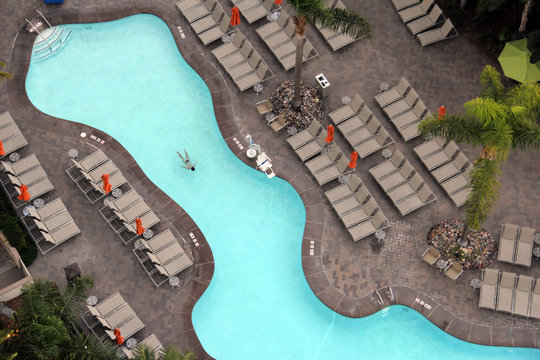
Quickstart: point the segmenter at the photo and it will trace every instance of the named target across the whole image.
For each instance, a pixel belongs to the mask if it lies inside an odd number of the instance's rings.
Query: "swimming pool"
[[[181,57],[168,27],[157,16],[137,15],[112,22],[65,26],[72,31],[69,42],[55,54],[43,60],[32,61],[27,78],[26,89],[30,100],[40,110],[54,116],[87,124],[106,132],[117,139],[132,155],[149,178],[187,211],[203,231],[212,249],[215,261],[215,273],[209,288],[195,306],[193,317],[195,329],[206,351],[216,359],[329,359],[420,359],[449,358],[532,359],[538,357],[538,350],[488,347],[466,343],[444,333],[415,311],[401,306],[394,306],[363,319],[349,319],[333,312],[317,299],[306,282],[301,265],[301,244],[306,212],[299,197],[290,184],[277,178],[267,179],[265,175],[246,166],[231,153],[221,136],[214,116],[210,94],[205,84]],[[176,150],[187,149],[193,161],[198,161],[195,173],[180,168]]]

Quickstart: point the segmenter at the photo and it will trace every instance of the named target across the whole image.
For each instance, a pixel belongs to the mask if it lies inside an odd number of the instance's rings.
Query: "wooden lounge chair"
[[[153,352],[156,359],[160,357],[163,349],[163,346],[156,336],[152,334],[140,342],[137,346],[139,347],[143,347],[149,348]],[[133,350],[126,347],[127,346],[123,346],[120,348],[125,357],[129,359],[135,359],[135,354]]]
[[[365,237],[374,233],[378,230],[385,228],[387,226],[388,222],[384,215],[381,211],[377,211],[373,217],[369,220],[358,224],[349,228],[348,229],[349,233],[355,242]]]
[[[375,96],[375,99],[381,108],[383,108],[389,105],[398,100],[403,99],[411,87],[405,77],[401,77],[401,78],[396,86]]]
[[[415,35],[429,28],[438,24],[438,20],[442,15],[442,11],[439,6],[435,4],[431,10],[430,13],[415,20],[408,23],[407,27],[412,34]]]
[[[345,157],[341,157],[334,165],[328,167],[321,171],[317,173],[313,174],[319,185],[325,184],[335,179],[336,179],[346,171],[348,167],[348,161]]]
[[[2,166],[3,171],[6,173],[16,177],[21,175],[28,171],[33,169],[37,167],[41,167],[41,165],[35,154],[32,154],[21,159],[15,163],[10,163],[2,161],[0,162]]]
[[[343,154],[339,148],[334,142],[328,146],[326,153],[320,155],[305,163],[305,164],[309,171],[313,174],[318,172],[329,166],[334,165],[338,157],[343,156]]]
[[[362,180],[356,175],[354,173],[348,182],[337,186],[325,192],[325,195],[331,204],[340,201],[353,195],[357,190],[360,186],[364,186]]]
[[[533,318],[540,319],[540,280],[536,279],[538,280],[535,280],[535,287],[532,296],[530,310],[529,316]]]
[[[302,161],[305,161],[310,158],[320,153],[326,146],[326,135],[327,137],[326,131],[322,131],[317,137],[317,138],[310,142],[294,150],[295,152]]]
[[[194,32],[198,34],[213,27],[218,25],[221,21],[222,17],[225,16],[224,10],[220,6],[216,6],[211,14],[191,23],[190,24]]]
[[[290,19],[287,13],[282,9],[281,9],[280,13],[276,21],[270,22],[256,29],[257,34],[262,38],[260,39],[265,39],[272,36],[285,28]]]
[[[427,157],[421,159],[422,162],[430,172],[436,168],[449,162],[455,158],[460,152],[459,148],[455,142],[452,141],[451,140],[443,150],[444,151],[437,152]]]
[[[374,177],[377,181],[382,179],[394,172],[399,170],[406,161],[408,163],[403,155],[399,150],[395,150],[390,158],[375,166],[369,169],[370,174]]]
[[[499,273],[498,269],[482,269],[482,280],[480,290],[479,307],[488,309],[495,310],[495,307],[497,295],[497,288]]]
[[[431,246],[426,249],[422,255],[422,259],[431,266],[433,266],[437,261],[440,257],[440,251],[435,248],[436,247]]]
[[[454,37],[458,37],[457,32],[449,19],[446,19],[444,23],[441,27],[418,34],[417,37],[423,47],[427,45]],[[454,35],[450,35],[453,31]]]
[[[256,6],[251,8],[246,11],[241,11],[243,16],[249,24],[254,22],[267,16],[267,15],[272,9],[275,0],[265,0],[261,2]],[[242,3],[245,1],[247,0],[243,0]]]
[[[522,227],[520,231],[517,243],[514,264],[519,265],[530,267],[531,265],[532,254],[534,243],[535,229],[527,227]]]
[[[409,197],[405,198],[395,205],[402,216],[404,216],[411,212],[420,208],[436,200],[437,199],[425,182],[418,192]]]
[[[199,6],[192,7],[188,11],[182,12],[187,22],[191,23],[199,19],[210,15],[216,6],[216,0],[206,0]]]
[[[512,313],[515,285],[516,279],[516,274],[509,272],[502,272],[498,288],[496,310],[499,311]]]
[[[198,34],[199,38],[204,45],[207,45],[217,40],[222,38],[227,32],[230,24],[230,20],[229,15],[225,14],[218,25],[211,28],[203,32]]]
[[[396,116],[402,113],[413,109],[413,107],[420,99],[418,95],[415,90],[411,88],[407,94],[404,98],[393,103],[383,108],[383,110],[387,116],[391,119]]]
[[[510,263],[514,263],[514,258],[516,246],[519,227],[513,224],[502,224],[501,236],[499,244],[498,261],[501,261]]]
[[[363,100],[359,95],[360,94],[355,94],[350,104],[346,104],[335,110],[329,113],[328,115],[332,122],[337,125],[343,121],[351,117],[357,113],[361,108],[365,104]]]
[[[441,137],[435,137],[431,139],[413,148],[413,149],[420,159],[423,159],[430,156],[435,153],[442,151],[446,145],[446,140]]]
[[[327,135],[325,131],[318,120],[313,120],[311,124],[307,128],[288,138],[287,137],[287,141],[291,147],[295,150],[311,141],[315,140],[320,131],[324,131],[324,135],[325,139]]]
[[[167,229],[159,234],[154,236],[150,240],[140,239],[142,244],[146,249],[155,253],[162,249],[167,247],[173,243],[177,241],[171,230]]]
[[[433,0],[423,0],[420,4],[412,6],[398,12],[399,16],[404,23],[407,23],[419,17],[426,15],[433,4]]]
[[[348,228],[364,221],[374,216],[374,214],[380,209],[373,197],[369,197],[368,201],[356,208],[354,208],[346,213],[339,216],[345,227]]]
[[[118,309],[127,303],[118,291],[94,306],[86,305],[90,313],[95,316],[105,317],[109,315],[114,311]]]
[[[363,142],[353,148],[358,152],[361,159],[393,143],[394,141],[390,136],[384,127],[381,127],[376,136],[368,140]]]
[[[457,262],[454,262],[444,270],[444,274],[448,277],[454,281],[463,273],[463,266]]]
[[[70,159],[78,169],[84,171],[89,172],[100,165],[109,160],[109,159],[100,148],[94,152],[87,156],[81,160],[79,162],[73,159]]]
[[[518,281],[515,292],[515,299],[512,310],[512,314],[527,317],[529,316],[530,300],[532,296],[533,284],[533,278],[529,276],[519,275]]]
[[[392,0],[392,3],[396,10],[398,11],[406,8],[420,3],[420,0]]]
[[[460,151],[455,158],[451,161],[440,167],[436,169],[431,172],[436,181],[440,183],[457,175],[465,171],[471,164],[465,155]]]

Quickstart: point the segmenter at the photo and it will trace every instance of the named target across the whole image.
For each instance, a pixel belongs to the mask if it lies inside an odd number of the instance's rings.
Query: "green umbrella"
[[[540,62],[533,64],[529,62],[531,54],[527,48],[527,38],[519,40],[506,43],[506,44],[498,59],[506,76],[522,83],[527,83],[540,81]]]

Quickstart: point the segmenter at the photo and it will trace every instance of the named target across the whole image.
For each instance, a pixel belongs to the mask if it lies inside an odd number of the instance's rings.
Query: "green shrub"
[[[11,246],[15,247],[19,253],[25,265],[27,266],[31,265],[37,256],[37,248],[33,240],[20,222],[20,220],[15,212],[12,208],[8,199],[2,191],[0,191],[0,230],[3,232]]]

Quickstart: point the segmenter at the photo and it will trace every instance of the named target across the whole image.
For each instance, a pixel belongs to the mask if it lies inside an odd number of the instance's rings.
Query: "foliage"
[[[134,359],[137,360],[196,360],[197,356],[193,352],[188,352],[184,354],[175,348],[174,344],[172,344],[163,350],[160,351],[158,357],[156,357],[153,350],[143,344],[141,344],[134,349]]]
[[[531,31],[527,36],[527,46],[529,51],[531,51],[530,63],[535,63],[540,61],[540,29],[536,29],[538,30]]]
[[[12,330],[8,329],[0,329],[0,356],[0,360],[10,360],[14,359],[17,355],[17,353],[14,353],[10,354],[1,352],[3,350],[3,346],[2,345],[5,341],[10,339],[12,335]]]
[[[9,72],[0,71],[0,79],[9,79],[13,77],[13,74],[7,73]],[[0,67],[6,66],[5,65],[5,63],[1,61],[0,62]]]
[[[449,114],[444,116],[441,121],[431,116],[420,123],[419,132],[424,136],[442,136],[448,140],[482,146],[482,150],[474,164],[471,174],[470,193],[466,202],[467,210],[466,225],[474,230],[478,230],[487,217],[491,208],[496,200],[500,186],[501,164],[508,156],[509,152],[513,149],[525,150],[540,147],[540,126],[537,122],[540,118],[540,84],[521,84],[508,90],[503,87],[500,79],[500,75],[492,66],[485,66],[480,78],[482,87],[480,92],[480,96],[464,104],[465,114]]]
[[[37,248],[30,236],[23,228],[17,215],[13,210],[8,199],[2,191],[0,191],[0,231],[3,232],[11,246],[16,248],[26,266],[30,266],[37,257]]]

